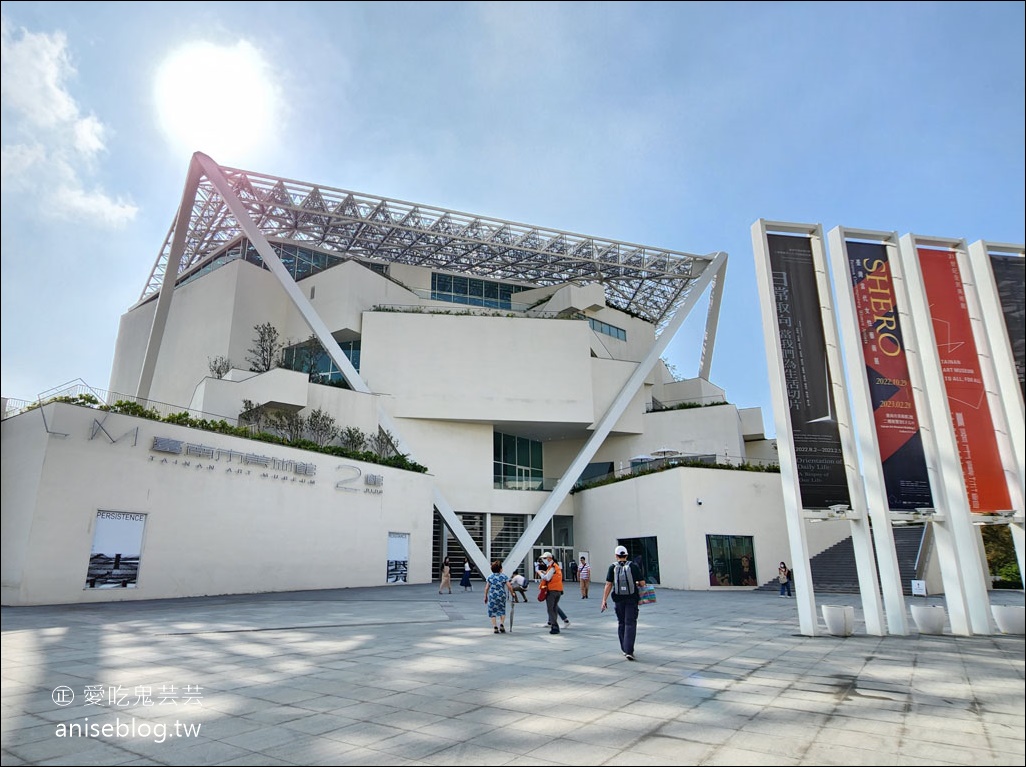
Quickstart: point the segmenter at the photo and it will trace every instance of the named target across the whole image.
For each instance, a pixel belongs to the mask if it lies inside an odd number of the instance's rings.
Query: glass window
[[[710,582],[710,586],[759,586],[755,568],[754,538],[750,536],[706,535]]]
[[[496,489],[527,489],[540,490],[544,489],[544,483],[542,459],[542,443],[528,438],[494,432],[493,439],[493,476]]]
[[[626,341],[626,331],[617,327],[593,318],[589,318],[589,323],[594,331],[605,334],[617,339]]]
[[[516,437],[512,435],[503,435],[503,449],[502,460],[504,463],[515,464],[517,463],[516,449]]]
[[[628,551],[628,559],[635,562],[641,569],[644,580],[648,583],[658,585],[660,581],[658,544],[655,536],[634,538],[618,538],[618,544],[626,547]]]
[[[614,473],[614,462],[594,462],[587,465],[578,479],[578,483],[585,482],[590,480],[608,476]]]

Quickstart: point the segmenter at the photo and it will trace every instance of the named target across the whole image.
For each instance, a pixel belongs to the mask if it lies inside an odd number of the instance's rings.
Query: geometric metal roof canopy
[[[727,253],[702,257],[601,240],[384,199],[223,168],[198,151],[193,155],[179,211],[139,303],[156,294],[156,303],[137,388],[137,397],[148,398],[176,285],[242,236],[248,239],[354,390],[372,394],[276,253],[270,240],[291,242],[349,257],[428,266],[473,275],[530,280],[543,284],[601,282],[621,307],[654,321],[661,331],[595,424],[590,435],[506,557],[506,565],[523,558],[620,417],[707,287],[712,286],[703,351],[703,371],[710,363]],[[436,486],[434,506],[480,569],[487,565],[479,546]],[[392,418],[379,406],[379,423],[391,424]]]
[[[541,286],[571,282],[603,284],[609,305],[634,314],[662,328],[716,255],[701,256],[592,237],[322,186],[219,166],[265,238],[296,243],[332,254],[382,262],[423,266],[483,278],[522,281]],[[176,277],[198,268],[242,235],[243,230],[205,174],[201,179],[189,220],[184,253]],[[140,303],[159,292],[169,259],[174,228],[173,224],[140,297]]]

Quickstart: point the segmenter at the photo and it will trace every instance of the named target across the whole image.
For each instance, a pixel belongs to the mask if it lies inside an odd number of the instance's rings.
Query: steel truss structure
[[[273,242],[289,242],[326,253],[375,262],[421,266],[464,275],[543,286],[571,283],[599,283],[604,286],[608,304],[653,323],[661,331],[715,255],[701,256],[582,235],[290,180],[243,170],[220,167],[234,193],[265,238]],[[208,177],[201,178],[191,209],[183,252],[176,276],[176,282],[201,269],[242,236],[242,227]],[[176,227],[173,223],[138,302],[142,303],[159,293],[167,269]]]
[[[372,393],[273,249],[272,242],[289,241],[349,257],[431,267],[484,277],[531,281],[539,285],[600,282],[606,287],[607,302],[633,312],[661,328],[658,337],[596,423],[589,437],[511,550],[504,565],[512,571],[568,494],[575,480],[597,451],[705,290],[712,288],[703,350],[702,371],[709,369],[727,253],[717,252],[703,257],[620,243],[341,191],[219,167],[210,157],[198,152],[193,155],[178,213],[139,303],[157,297],[149,338],[135,395],[148,399],[157,360],[176,284],[204,266],[242,237],[248,238],[354,392]],[[481,573],[489,567],[485,556],[437,486],[434,489],[434,506]],[[389,414],[379,407],[379,423],[396,439],[399,451],[417,460]],[[623,306],[607,300],[611,292]]]

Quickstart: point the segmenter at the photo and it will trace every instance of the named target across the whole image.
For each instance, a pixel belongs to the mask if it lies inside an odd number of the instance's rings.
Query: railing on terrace
[[[532,304],[524,303],[501,299],[496,297],[469,297],[464,294],[447,293],[421,288],[407,288],[422,299],[447,303],[458,306],[490,309],[522,313],[528,310]]]
[[[514,317],[524,317],[532,319],[560,319],[587,320],[587,316],[578,314],[568,315],[555,312],[534,312],[527,314],[520,310],[512,309],[498,309],[489,307],[454,304],[443,304],[426,306],[421,304],[374,304],[372,311],[425,314],[436,314]]]
[[[719,394],[710,394],[710,395],[690,397],[678,400],[669,400],[665,401],[653,399],[652,405],[645,411],[650,413],[655,412],[670,411],[680,409],[685,409],[691,407],[707,407],[730,404],[723,399],[723,395]]]
[[[630,466],[624,465],[608,474],[592,476],[576,484],[574,489],[585,489],[596,484],[603,484],[611,481],[625,479],[676,466],[694,466],[698,464],[721,467],[734,467],[753,466],[771,468],[779,468],[779,460],[734,456],[723,454],[682,454],[664,457],[652,457],[646,460],[632,460]]]
[[[79,380],[43,392],[36,401],[17,400],[9,399],[3,417],[8,418],[52,401],[59,399],[90,396],[96,399],[100,405],[111,406],[120,401],[135,403],[144,409],[154,411],[162,418],[181,413],[187,413],[189,417],[198,420],[219,421],[223,420],[234,426],[238,426],[238,415],[232,416],[204,412],[184,406],[170,404],[92,387]]]
[[[550,491],[554,489],[560,478],[549,477],[537,478],[493,477],[493,489],[529,491]]]

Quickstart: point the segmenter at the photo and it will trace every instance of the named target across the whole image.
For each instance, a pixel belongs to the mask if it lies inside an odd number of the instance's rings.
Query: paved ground
[[[642,608],[636,663],[627,662],[618,651],[615,615],[599,613],[599,598],[583,600],[568,591],[563,604],[573,624],[556,637],[547,634],[542,604],[520,604],[512,634],[492,635],[480,591],[439,596],[430,584],[330,591],[52,607],[2,608],[2,764],[184,764],[577,765],[1024,765],[1024,636],[866,636],[860,622],[851,638],[800,636],[794,601],[761,592],[660,592],[658,605]],[[994,604],[1023,604],[1023,591],[991,593]],[[829,603],[860,605],[856,596],[829,596]]]

